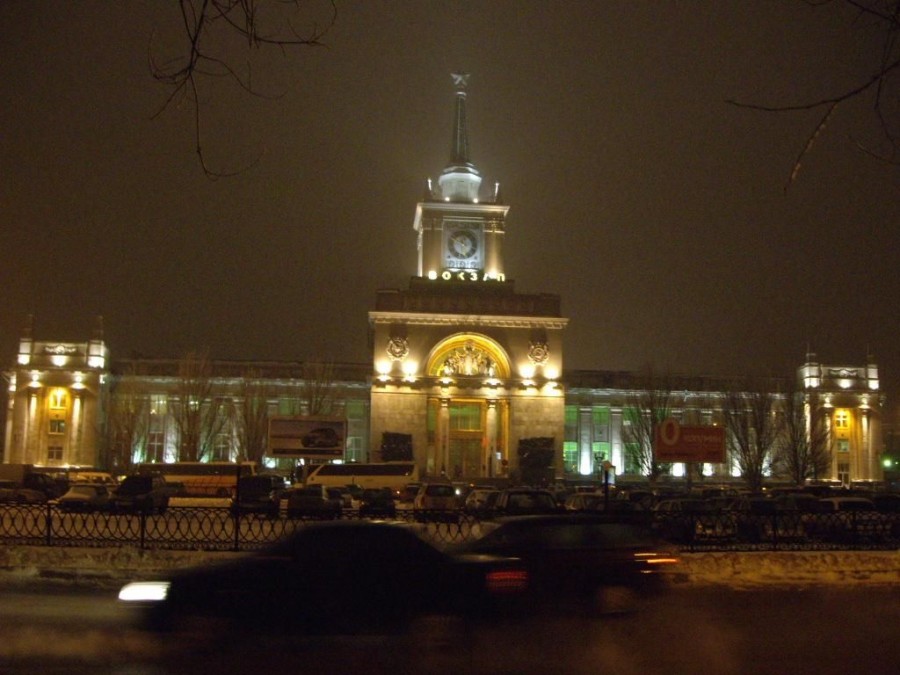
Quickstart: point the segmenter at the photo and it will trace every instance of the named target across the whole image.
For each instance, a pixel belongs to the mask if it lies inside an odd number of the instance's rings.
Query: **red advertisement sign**
[[[674,462],[725,463],[725,428],[720,426],[683,426],[676,420],[669,418],[658,425],[656,436],[656,453],[657,461],[666,463]]]

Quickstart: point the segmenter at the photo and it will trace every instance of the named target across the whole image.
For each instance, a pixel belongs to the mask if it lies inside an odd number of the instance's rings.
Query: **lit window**
[[[842,439],[837,441],[837,451],[840,453],[844,453],[849,452],[850,448],[849,440]]]
[[[850,420],[849,416],[849,412],[846,410],[836,410],[834,416],[834,423],[836,429],[848,429]]]
[[[49,434],[64,434],[65,432],[66,424],[65,420],[57,419],[51,419],[49,422]]]
[[[66,404],[66,393],[64,389],[56,388],[51,391],[49,398],[49,404],[51,409],[64,409]]]

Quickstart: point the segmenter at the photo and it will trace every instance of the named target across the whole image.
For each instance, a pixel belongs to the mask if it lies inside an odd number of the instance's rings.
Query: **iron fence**
[[[9,544],[94,547],[132,546],[147,549],[247,551],[261,548],[278,541],[318,518],[292,518],[235,512],[227,508],[203,507],[170,507],[163,513],[63,512],[54,505],[0,504],[0,541]],[[647,512],[624,513],[613,517],[641,524],[654,530],[661,538],[689,551],[718,550],[900,550],[900,514],[872,512],[739,514],[723,512],[664,515]],[[465,542],[479,537],[498,514],[488,513],[474,514],[463,511],[442,511],[398,510],[394,519],[415,523],[425,537],[439,546]],[[359,511],[345,510],[338,516],[342,519],[361,518]]]

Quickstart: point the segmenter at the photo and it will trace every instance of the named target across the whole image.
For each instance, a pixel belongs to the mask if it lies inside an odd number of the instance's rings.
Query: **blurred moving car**
[[[426,543],[409,527],[394,523],[361,520],[311,524],[296,531],[292,536],[261,552],[225,563],[181,572],[161,581],[133,582],[120,589],[119,600],[141,610],[145,627],[162,631],[189,631],[199,635],[224,637],[233,632],[289,632],[307,635],[355,634],[385,634],[403,630],[421,616],[489,617],[525,596],[528,586],[527,572],[519,561],[487,555],[449,555]]]
[[[68,512],[87,512],[108,510],[111,495],[106,485],[94,483],[77,483],[71,484],[68,491],[56,500],[56,505],[60,510]]]
[[[340,496],[332,497],[325,486],[321,484],[316,484],[303,487],[289,489],[282,493],[282,498],[286,500],[286,510],[288,518],[308,518],[331,519],[340,518],[343,510],[343,501]]]
[[[489,532],[478,540],[455,547],[453,551],[515,557],[523,561],[527,569],[533,597],[551,606],[568,607],[574,603],[604,612],[618,612],[637,608],[642,598],[665,589],[668,579],[660,572],[671,571],[678,561],[670,546],[662,542],[648,529],[602,516],[582,514],[506,517],[495,523],[482,523]]]

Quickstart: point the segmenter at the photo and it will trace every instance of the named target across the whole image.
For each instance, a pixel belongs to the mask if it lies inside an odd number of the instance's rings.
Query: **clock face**
[[[478,250],[478,241],[475,235],[471,231],[465,230],[457,230],[449,234],[448,241],[448,252],[454,258],[464,260],[469,259],[475,256]]]

